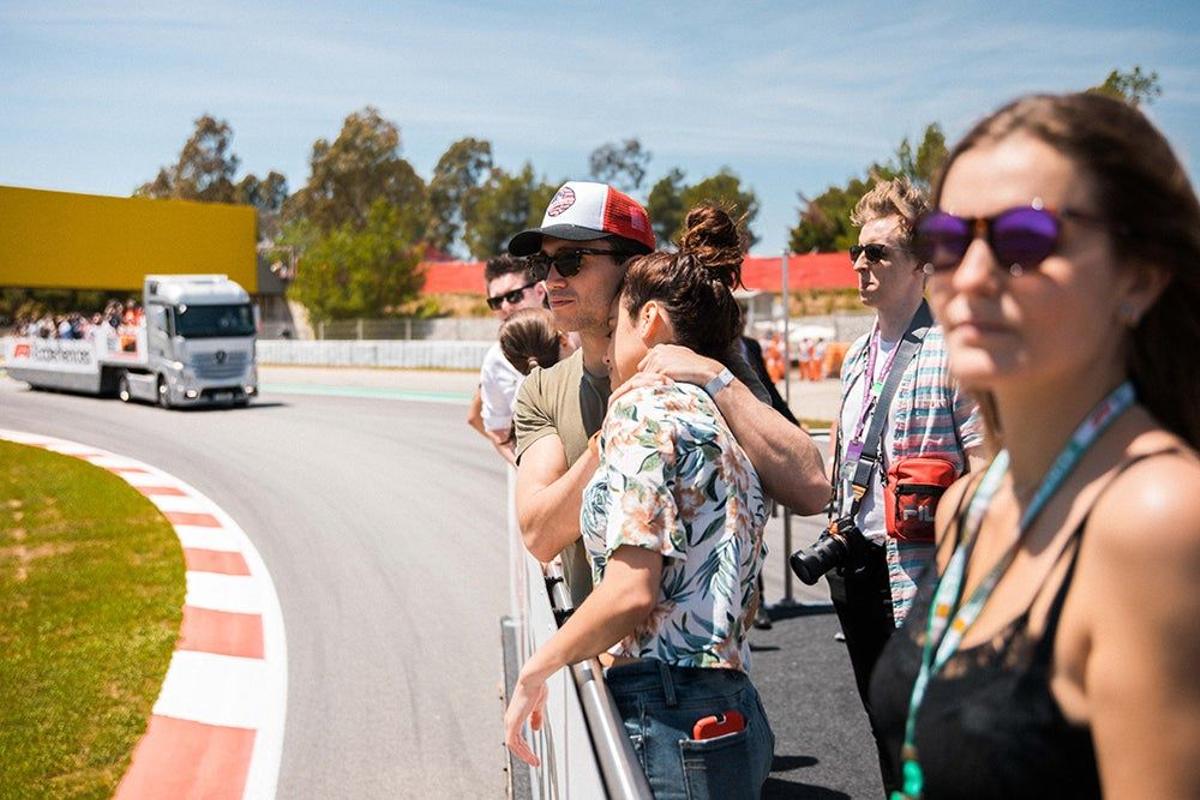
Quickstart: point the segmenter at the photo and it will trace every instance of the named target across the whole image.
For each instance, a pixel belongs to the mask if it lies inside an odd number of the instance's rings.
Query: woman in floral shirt
[[[770,770],[774,738],[749,675],[750,655],[746,638],[760,600],[755,585],[766,551],[762,537],[766,514],[761,480],[705,390],[687,383],[660,382],[631,389],[615,398],[593,446],[600,448],[600,466],[585,491],[580,530],[592,561],[595,590],[560,630],[524,666],[506,716],[508,744],[519,757],[536,766],[537,760],[519,732],[526,719],[541,712],[547,678],[565,665],[608,652],[607,680],[655,797],[757,797]],[[679,253],[652,253],[629,262],[622,292],[614,302],[614,331],[608,359],[614,388],[630,379],[652,345],[678,343],[709,357],[723,358],[740,332],[740,313],[731,289],[739,282],[743,250],[737,224],[722,210],[704,205],[689,212]],[[731,732],[694,739],[696,722],[713,715],[731,723]]]

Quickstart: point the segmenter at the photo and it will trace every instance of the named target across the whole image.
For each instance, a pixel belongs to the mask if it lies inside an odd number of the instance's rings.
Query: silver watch
[[[719,373],[704,386],[704,390],[710,397],[714,399],[718,393],[734,381],[734,376],[728,368],[723,368]]]

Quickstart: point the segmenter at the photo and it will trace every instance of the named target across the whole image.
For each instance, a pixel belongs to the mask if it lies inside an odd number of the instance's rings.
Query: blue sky
[[[890,154],[903,135],[917,136],[928,122],[940,121],[951,140],[989,110],[1020,93],[1077,89],[1100,82],[1110,69],[1140,66],[1158,71],[1164,96],[1149,109],[1196,178],[1200,166],[1200,3],[1090,2],[734,3],[555,3],[288,3],[284,2],[0,2],[0,184],[125,195],[175,158],[196,117],[206,112],[230,121],[244,171],[284,171],[293,190],[305,182],[312,141],[336,136],[345,115],[371,103],[402,128],[403,152],[426,177],[448,144],[467,134],[491,140],[498,164],[515,170],[527,159],[550,180],[586,176],[588,153],[604,142],[637,136],[653,154],[647,184],[677,165],[694,181],[728,165],[756,190],[763,205],[755,226],[759,253],[780,252],[797,214],[797,192],[814,195]]]

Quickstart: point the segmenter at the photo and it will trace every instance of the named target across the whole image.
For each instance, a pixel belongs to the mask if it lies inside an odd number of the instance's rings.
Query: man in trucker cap
[[[522,384],[514,409],[518,471],[516,506],[524,543],[533,555],[545,563],[561,553],[566,583],[576,607],[591,590],[590,565],[580,539],[579,522],[583,490],[600,462],[587,440],[601,427],[611,391],[604,357],[608,346],[610,305],[620,286],[627,259],[653,251],[655,240],[647,213],[636,201],[606,184],[571,181],[561,187],[550,202],[539,227],[520,232],[509,243],[509,253],[529,258],[535,278],[542,278],[559,328],[580,333],[581,347],[572,356],[545,370],[535,368]],[[647,359],[661,372],[670,372],[675,379],[697,383],[709,391],[757,469],[769,494],[803,513],[813,513],[827,502],[829,491],[820,456],[811,439],[770,407],[769,395],[736,349],[721,363],[676,346],[658,346]]]
[[[541,226],[517,233],[508,244],[509,254],[528,257],[534,277],[545,281],[546,294],[559,329],[578,332],[582,345],[572,356],[545,370],[535,368],[521,385],[514,409],[518,466],[517,509],[525,544],[533,555],[545,563],[561,553],[566,582],[576,606],[591,590],[590,566],[578,534],[582,491],[599,462],[588,450],[588,439],[602,424],[610,391],[608,372],[603,360],[608,346],[610,304],[620,285],[626,259],[653,251],[655,239],[647,213],[636,200],[602,183],[568,181],[557,191],[546,209]]]

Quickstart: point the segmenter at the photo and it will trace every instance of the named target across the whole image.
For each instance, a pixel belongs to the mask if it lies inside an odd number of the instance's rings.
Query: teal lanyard
[[[976,620],[998,582],[1015,558],[1026,532],[1090,447],[1115,419],[1136,401],[1132,384],[1125,382],[1106,397],[1080,424],[1041,482],[1020,520],[1016,540],[975,590],[965,605],[960,605],[969,555],[989,505],[1009,469],[1009,453],[1004,449],[995,457],[982,478],[968,507],[964,523],[965,532],[934,592],[922,656],[921,668],[913,687],[905,730],[902,758],[903,790],[893,792],[890,800],[919,800],[923,792],[923,777],[915,742],[916,718],[930,681],[958,650],[965,633]]]

